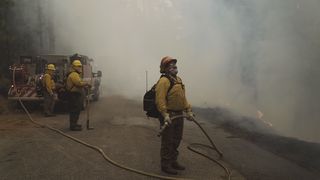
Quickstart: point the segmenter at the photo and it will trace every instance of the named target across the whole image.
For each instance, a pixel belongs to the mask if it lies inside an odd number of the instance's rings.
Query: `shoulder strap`
[[[70,71],[72,72],[68,72],[66,77],[65,84],[66,90],[71,91],[75,86],[73,84],[72,82],[72,86],[69,90],[67,87],[67,81],[70,75],[74,72],[76,71]]]
[[[177,78],[179,82],[178,84],[181,84],[183,90],[184,88],[185,90],[185,85],[183,83],[181,78],[177,76]]]
[[[44,88],[46,86],[45,82],[46,80],[46,76],[49,76],[47,75],[49,74],[45,73],[42,78],[41,83]]]
[[[67,77],[69,77],[69,75],[73,73],[77,73],[78,72],[72,71],[67,73]]]
[[[167,94],[168,94],[175,84],[174,80],[170,77],[167,75],[161,75],[160,79],[161,77],[165,77],[170,81],[170,85],[168,89]]]

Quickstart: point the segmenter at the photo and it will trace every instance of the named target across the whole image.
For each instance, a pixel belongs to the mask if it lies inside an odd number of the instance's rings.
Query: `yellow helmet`
[[[48,64],[47,66],[47,70],[51,70],[55,71],[56,69],[55,70],[55,65],[53,64]]]
[[[72,63],[73,66],[76,67],[82,67],[82,64],[80,60],[74,60]]]

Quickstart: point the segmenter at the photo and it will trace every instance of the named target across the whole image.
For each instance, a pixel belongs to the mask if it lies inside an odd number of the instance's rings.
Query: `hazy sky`
[[[203,0],[86,0],[49,0],[55,27],[56,43],[56,54],[67,54],[78,52],[94,58],[98,68],[102,70],[104,76],[103,80],[105,95],[118,94],[141,100],[145,90],[145,70],[149,75],[149,88],[156,82],[159,76],[159,65],[162,57],[168,55],[176,57],[178,61],[179,74],[186,84],[187,94],[192,105],[206,107],[220,106],[229,108],[246,115],[255,116],[259,109],[264,115],[264,120],[272,123],[276,129],[287,135],[294,136],[309,140],[319,141],[320,113],[319,109],[320,105],[320,64],[319,60],[320,34],[320,1],[314,0]]]

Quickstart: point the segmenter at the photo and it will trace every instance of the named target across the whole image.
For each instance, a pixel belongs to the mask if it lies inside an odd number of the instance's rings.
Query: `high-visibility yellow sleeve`
[[[192,111],[191,106],[188,101],[186,97],[185,95],[185,97],[186,111],[188,112]],[[185,94],[185,90],[184,88],[184,92]]]
[[[156,105],[160,113],[164,116],[167,112],[167,101],[166,99],[168,90],[169,90],[170,85],[170,81],[166,78],[163,77],[162,79],[161,77],[156,86]]]
[[[52,83],[52,79],[50,75],[49,74],[45,74],[44,77],[44,84],[46,89],[49,94],[53,94],[53,88],[54,88]]]
[[[71,73],[69,76],[74,86],[78,87],[82,87],[86,85],[86,83],[82,81],[79,74],[74,72],[75,73]]]

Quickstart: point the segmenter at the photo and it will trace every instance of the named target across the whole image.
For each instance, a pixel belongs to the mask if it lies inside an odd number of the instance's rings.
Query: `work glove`
[[[187,114],[187,119],[190,121],[194,121],[195,117],[194,113],[192,111],[188,111]]]
[[[54,97],[57,101],[58,97],[58,94],[56,93],[55,92]]]
[[[169,126],[172,122],[168,113],[167,112],[164,116],[164,122],[168,124]]]
[[[90,91],[92,86],[90,85],[92,84],[86,84],[84,87],[86,91]]]

